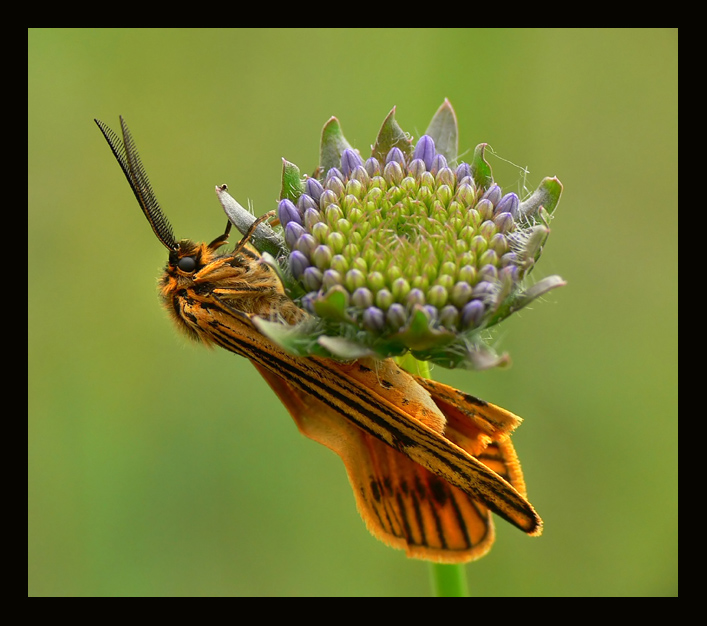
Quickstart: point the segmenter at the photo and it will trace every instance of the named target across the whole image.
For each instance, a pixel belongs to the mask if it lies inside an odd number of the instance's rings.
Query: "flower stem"
[[[433,595],[437,597],[469,597],[465,569],[462,564],[446,564],[430,562],[430,577]],[[429,362],[417,360],[409,354],[395,359],[402,368],[411,373],[426,378],[431,378]]]
[[[430,563],[430,572],[432,588],[434,597],[469,597],[466,578],[466,571],[463,565],[457,564]]]

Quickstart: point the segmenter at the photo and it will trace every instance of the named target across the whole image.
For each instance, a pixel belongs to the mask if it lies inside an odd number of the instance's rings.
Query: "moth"
[[[278,277],[249,241],[258,220],[232,250],[227,249],[230,227],[208,244],[176,239],[152,189],[126,123],[120,118],[122,138],[101,121],[95,120],[108,143],[157,238],[169,251],[168,261],[159,283],[161,299],[177,326],[190,337],[208,345],[216,345],[250,360],[290,413],[301,433],[335,451],[344,462],[360,514],[372,535],[415,558],[448,563],[467,562],[486,554],[494,540],[493,512],[531,536],[542,533],[542,521],[528,500],[520,464],[509,436],[522,420],[513,413],[449,386],[407,373],[392,360],[363,359],[342,362],[327,358],[293,356],[259,332],[256,325],[257,318],[294,325],[307,314],[288,298]]]

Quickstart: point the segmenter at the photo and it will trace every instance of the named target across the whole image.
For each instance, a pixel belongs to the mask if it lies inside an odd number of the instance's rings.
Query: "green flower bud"
[[[453,287],[451,293],[451,301],[453,305],[460,309],[471,300],[473,290],[471,284],[467,281],[459,281]]]
[[[323,217],[321,213],[313,209],[307,209],[304,214],[304,226],[307,231],[311,233],[313,226],[318,223],[322,221]]]
[[[367,277],[367,282],[370,289],[374,291],[377,291],[385,287],[386,283],[384,275],[378,271],[370,271]]]
[[[365,287],[360,287],[355,290],[352,295],[351,301],[354,306],[360,309],[366,309],[373,305],[373,295],[370,290]]]
[[[344,234],[340,232],[331,232],[326,238],[326,242],[335,255],[341,253],[346,245],[346,238]]]
[[[329,291],[328,290],[337,285],[341,285],[342,281],[341,274],[337,271],[333,269],[328,269],[323,273],[322,280],[322,289]]]
[[[428,290],[426,299],[428,304],[437,309],[441,309],[446,303],[449,295],[447,289],[441,285],[434,285]]]
[[[362,272],[355,268],[348,271],[347,270],[344,281],[344,285],[349,292],[352,293],[354,292],[359,288],[366,286],[366,275]]]
[[[385,312],[394,302],[394,297],[392,293],[386,288],[382,288],[376,293],[375,300],[376,306]]]
[[[383,173],[383,177],[388,184],[393,185],[398,185],[402,180],[404,175],[403,170],[400,164],[396,161],[392,161],[387,163],[384,169]]]
[[[328,268],[333,256],[330,248],[325,245],[318,245],[313,251],[311,260],[316,267],[323,271]]]
[[[338,195],[326,188],[322,193],[320,197],[319,204],[320,209],[324,210],[331,204],[336,204],[339,197]]]

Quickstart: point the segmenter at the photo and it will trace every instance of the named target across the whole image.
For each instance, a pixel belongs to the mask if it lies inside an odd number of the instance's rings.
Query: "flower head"
[[[265,334],[296,353],[349,358],[371,355],[382,357],[397,356],[410,350],[416,358],[451,367],[486,367],[504,362],[482,342],[483,332],[553,287],[565,284],[555,275],[526,287],[526,279],[538,260],[549,233],[549,222],[563,189],[557,178],[545,178],[535,192],[523,201],[513,192],[506,193],[496,184],[484,155],[486,144],[478,145],[468,163],[457,158],[457,117],[447,100],[436,113],[425,134],[415,142],[396,124],[394,108],[384,121],[369,157],[365,158],[347,142],[335,117],[328,121],[322,132],[320,167],[312,177],[301,178],[297,166],[284,161],[281,198],[276,211],[284,232],[285,251],[277,261],[288,293],[312,317],[292,328],[262,319],[258,327]]]

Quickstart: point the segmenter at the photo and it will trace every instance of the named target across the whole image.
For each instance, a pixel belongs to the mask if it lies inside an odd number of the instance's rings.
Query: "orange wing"
[[[393,448],[369,435],[322,402],[290,385],[286,380],[256,364],[257,368],[287,408],[302,433],[336,452],[343,459],[355,496],[358,510],[371,533],[386,544],[406,551],[409,557],[448,563],[467,562],[483,556],[490,548],[494,539],[494,529],[490,513],[485,505],[424,468]],[[507,420],[505,426],[493,426],[480,415],[470,420],[467,406],[449,406],[449,416],[445,410],[452,398],[449,390],[460,393],[450,387],[440,385],[437,389],[425,385],[434,401],[439,404],[448,421],[445,436],[461,447],[524,493],[525,489],[515,451],[507,438],[512,420]],[[494,431],[496,436],[489,435],[488,430]]]
[[[527,491],[519,460],[510,439],[510,435],[521,423],[522,419],[509,411],[439,382],[415,376],[416,382],[430,393],[432,398],[447,419],[446,437],[478,459],[512,485],[523,497],[527,497]]]

